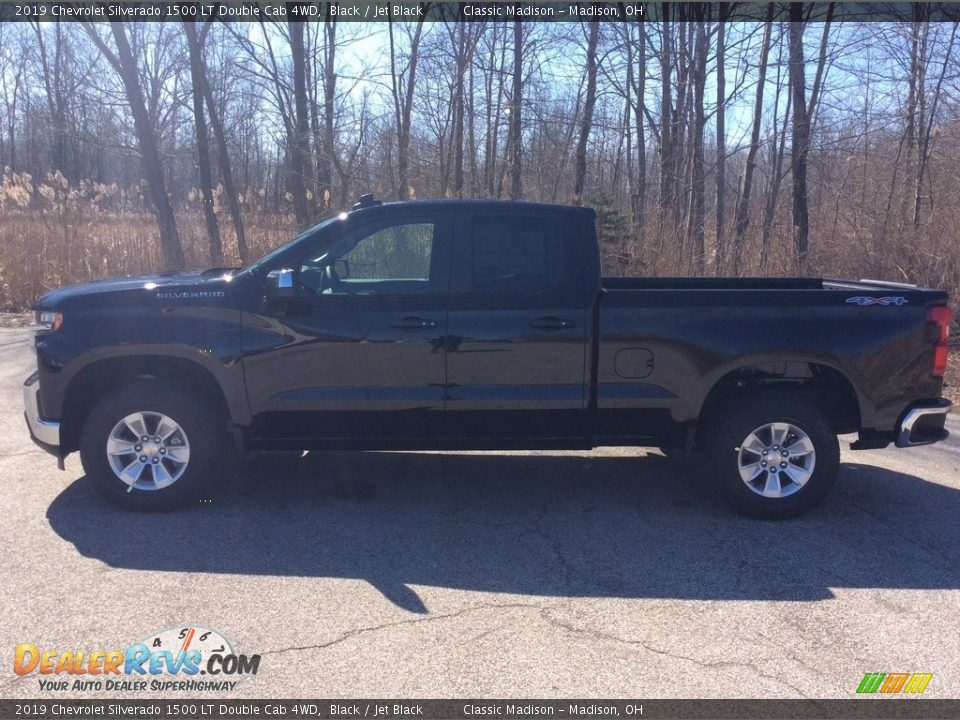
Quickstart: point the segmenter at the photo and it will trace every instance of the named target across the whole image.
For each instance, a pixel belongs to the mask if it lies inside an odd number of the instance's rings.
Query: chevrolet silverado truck
[[[858,433],[853,449],[916,446],[943,440],[950,402],[941,397],[950,323],[946,292],[887,282],[808,279],[602,278],[594,215],[590,209],[516,202],[438,201],[383,204],[366,195],[351,211],[321,222],[247,267],[107,280],[53,290],[37,300],[36,371],[24,383],[25,414],[32,438],[60,459],[79,450],[86,475],[107,498],[131,510],[168,510],[196,500],[238,450],[419,450],[588,449],[600,446],[651,446],[696,458],[707,479],[734,508],[753,517],[782,518],[806,512],[828,493],[839,470],[839,434]]]

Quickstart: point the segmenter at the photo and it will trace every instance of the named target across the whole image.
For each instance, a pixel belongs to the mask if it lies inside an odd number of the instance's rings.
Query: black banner
[[[717,2],[527,2],[507,0],[496,2],[412,2],[408,0],[342,0],[338,2],[284,2],[279,0],[215,2],[185,2],[157,0],[134,2],[92,0],[39,0],[34,2],[14,0],[0,3],[0,21],[81,21],[94,22],[127,21],[147,22],[216,20],[236,22],[287,21],[317,21],[334,19],[338,22],[372,22],[392,20],[423,20],[427,22],[483,22],[493,20],[510,20],[568,22],[612,21],[621,22],[639,22],[723,20],[729,22],[758,22],[766,20],[771,10],[774,21],[787,22],[789,3]],[[902,22],[907,21],[960,22],[960,2],[934,3],[802,2],[804,21]]]
[[[707,720],[770,718],[811,719],[960,718],[960,700],[873,698],[830,700],[537,700],[526,699],[466,700],[319,699],[311,700],[237,700],[191,699],[181,701],[100,699],[96,700],[68,700],[36,699],[17,701],[0,699],[0,718],[31,718],[38,720],[69,718],[137,718],[153,720],[185,720],[198,718],[247,720],[253,718],[339,720],[358,718],[381,720],[424,718],[428,720],[529,720],[545,718],[589,718],[595,720],[618,718],[700,719]]]

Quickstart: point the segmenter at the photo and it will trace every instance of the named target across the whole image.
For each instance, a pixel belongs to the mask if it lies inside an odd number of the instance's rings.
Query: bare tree
[[[409,37],[408,58],[406,68],[400,69],[397,64],[394,34],[394,22],[388,23],[388,33],[390,48],[391,78],[391,92],[394,104],[395,120],[397,136],[397,169],[398,177],[395,195],[400,200],[409,199],[411,195],[409,184],[409,149],[411,129],[411,118],[415,93],[420,44],[423,34],[425,15],[429,8],[429,3],[424,3],[425,7],[421,7],[421,16]]]
[[[660,59],[661,81],[661,113],[659,146],[660,150],[660,181],[659,234],[662,244],[665,217],[673,209],[673,185],[672,160],[674,151],[672,126],[673,122],[673,110],[671,77],[673,68],[672,47],[672,27],[670,23],[669,3],[661,3],[662,13]]]
[[[318,180],[318,190],[321,197],[322,208],[325,213],[330,209],[331,189],[334,174],[337,169],[337,157],[335,131],[335,106],[337,82],[336,64],[337,50],[337,36],[338,24],[333,9],[339,4],[335,1],[326,3],[327,11],[322,25],[323,41],[321,49],[323,102],[322,142],[318,152],[319,167]]]
[[[21,48],[15,48],[12,41],[2,37],[2,31],[10,27],[0,24],[0,50],[3,54],[0,59],[9,72],[0,72],[0,87],[2,87],[6,114],[9,151],[9,167],[16,171],[18,167],[16,151],[17,145],[16,129],[25,64],[21,62],[15,62],[13,58],[18,57],[22,60],[26,49],[21,41]]]
[[[791,3],[789,13],[790,24],[789,29],[790,50],[789,57],[789,75],[793,108],[791,162],[793,185],[793,210],[794,244],[797,263],[802,268],[806,260],[809,243],[809,221],[807,175],[807,158],[809,147],[809,119],[806,92],[805,65],[803,46],[804,28],[803,3]]]
[[[315,215],[315,206],[313,162],[311,149],[306,77],[307,73],[304,39],[304,23],[299,21],[289,21],[288,25],[294,86],[294,110],[293,143],[289,149],[291,157],[291,167],[290,184],[294,209],[298,224],[302,227],[308,225]]]
[[[786,175],[783,164],[787,142],[787,135],[792,105],[792,99],[788,91],[782,122],[779,118],[779,111],[782,85],[781,74],[783,55],[782,34],[778,46],[780,55],[778,59],[775,83],[775,94],[771,127],[771,167],[768,173],[768,189],[763,218],[761,242],[760,269],[765,269],[768,263],[773,224],[782,183]],[[778,122],[780,127],[778,132]]]
[[[213,188],[206,114],[204,108],[204,69],[201,63],[201,42],[193,22],[182,22],[187,41],[192,84],[192,99],[197,145],[197,152],[200,180],[201,199],[210,246],[211,263],[215,266],[222,264],[223,260],[222,244],[217,220],[213,205]],[[209,26],[204,26],[205,32]]]
[[[217,154],[219,170],[236,236],[238,256],[241,263],[246,263],[249,256],[244,225],[239,202],[237,189],[233,177],[232,165],[224,125],[217,107],[208,78],[207,68],[203,55],[206,31],[211,26],[207,25],[199,41],[199,60],[200,72],[199,79],[202,85],[210,122],[218,150]]]
[[[941,96],[942,88],[949,64],[949,60],[953,55],[953,50],[958,27],[957,23],[953,23],[948,44],[945,50],[943,64],[933,92],[931,107],[924,123],[921,119],[919,150],[915,184],[914,202],[912,222],[915,229],[920,226],[924,180],[927,175],[931,149],[932,130]]]
[[[727,9],[725,4],[720,4],[717,28],[716,53],[716,194],[716,272],[718,276],[722,274],[725,255],[726,169],[726,78],[725,73],[726,53],[725,30]]]
[[[67,127],[67,115],[69,111],[67,99],[69,92],[64,86],[64,69],[66,48],[63,27],[59,19],[54,19],[53,24],[53,32],[54,36],[52,57],[49,56],[40,21],[33,23],[41,65],[45,94],[53,132],[51,140],[52,146],[52,166],[60,170],[69,178],[74,181],[78,179],[71,162],[69,162],[67,144],[71,136]]]
[[[165,268],[172,270],[183,269],[184,259],[172,205],[167,193],[158,141],[147,111],[143,90],[140,85],[139,68],[131,50],[124,26],[119,23],[111,23],[110,27],[116,47],[115,53],[100,36],[93,25],[85,23],[81,25],[120,77],[128,100],[141,153],[143,168],[153,206],[156,213]]]
[[[523,29],[520,20],[514,21],[513,74],[513,83],[510,109],[509,142],[512,155],[510,195],[513,200],[521,199],[523,195],[522,182],[522,127],[523,79],[522,75],[523,65]]]
[[[576,206],[582,205],[587,165],[587,147],[592,126],[596,99],[597,77],[597,49],[599,37],[599,22],[588,22],[589,27],[586,52],[586,89],[576,154],[575,180],[572,200],[572,204]]]
[[[734,270],[738,272],[744,240],[749,223],[749,207],[757,153],[759,149],[763,105],[764,87],[766,80],[767,64],[770,50],[773,21],[773,5],[769,4],[761,47],[750,144],[747,156],[742,183],[735,214],[734,248]]]
[[[692,187],[689,217],[689,233],[693,246],[693,259],[694,271],[701,276],[705,270],[705,239],[706,187],[704,161],[704,141],[706,122],[706,112],[704,108],[708,43],[706,24],[704,19],[706,6],[700,5],[694,8],[695,17],[700,17],[693,24],[696,29],[696,40],[691,67],[693,101],[692,108],[694,117],[692,132],[692,163],[691,167]]]
[[[638,166],[637,171],[637,184],[635,208],[635,223],[637,227],[638,241],[641,249],[644,245],[646,196],[647,186],[646,140],[644,126],[644,118],[646,111],[646,57],[647,37],[645,25],[641,22],[638,29],[639,35],[639,44],[637,49],[638,69],[635,90],[636,105],[634,110],[637,141]]]
[[[465,159],[464,144],[466,125],[466,111],[467,107],[466,90],[467,72],[474,49],[476,37],[474,25],[459,19],[448,25],[449,37],[453,52],[453,76],[451,86],[452,131],[450,138],[453,176],[452,193],[454,197],[462,197],[464,186],[464,163]]]

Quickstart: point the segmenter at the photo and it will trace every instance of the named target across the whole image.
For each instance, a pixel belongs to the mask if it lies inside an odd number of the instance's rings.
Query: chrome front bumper
[[[60,444],[60,422],[40,418],[38,399],[39,388],[38,373],[34,372],[24,383],[23,388],[25,415],[31,436],[39,444],[49,451],[59,454]]]
[[[944,399],[937,401],[920,403],[909,408],[901,420],[896,439],[896,446],[901,448],[934,443],[946,438],[949,433],[944,427],[946,416],[952,406],[951,401]]]

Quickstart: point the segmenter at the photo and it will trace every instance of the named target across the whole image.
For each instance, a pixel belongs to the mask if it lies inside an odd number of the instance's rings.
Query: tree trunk
[[[688,133],[692,131],[692,124],[689,117],[689,109],[692,102],[690,94],[692,88],[689,75],[692,63],[689,52],[692,42],[689,35],[693,25],[689,16],[691,8],[683,4],[677,4],[677,16],[678,40],[675,53],[676,79],[675,105],[671,123],[671,150],[669,175],[672,181],[671,193],[673,212],[673,225],[677,230],[677,237],[683,241],[684,216],[689,204],[686,198],[689,186],[690,156],[687,152]]]
[[[62,74],[63,38],[61,22],[55,19],[53,23],[55,30],[54,56],[52,62],[49,61],[40,21],[34,22],[34,26],[47,104],[53,131],[50,139],[52,168],[60,171],[72,182],[77,182],[79,178],[68,161],[67,156],[68,130],[66,124],[67,107],[63,92]]]
[[[739,267],[744,240],[749,223],[749,206],[761,127],[764,89],[773,23],[773,4],[769,4],[761,50],[750,146],[748,152],[741,190],[735,213],[735,219],[733,257],[734,270],[739,274]]]
[[[810,134],[814,131],[813,125],[818,109],[820,96],[825,76],[828,51],[829,34],[834,15],[836,3],[830,2],[828,7],[820,43],[816,73],[807,111],[810,124]]]
[[[802,269],[805,263],[808,251],[809,219],[808,213],[807,158],[809,146],[809,122],[806,93],[803,41],[804,28],[802,3],[791,3],[789,13],[790,18],[789,29],[790,47],[789,62],[791,94],[793,106],[792,141],[791,155],[792,159],[794,244],[798,266]]]
[[[453,173],[453,195],[458,198],[463,198],[464,174],[464,137],[465,107],[464,94],[466,65],[468,60],[467,53],[466,24],[461,18],[455,25],[454,50],[455,56],[453,92],[453,118],[452,141]]]
[[[665,218],[673,206],[672,189],[673,182],[671,169],[673,149],[672,136],[672,104],[671,93],[672,49],[671,24],[669,20],[669,4],[665,2],[662,4],[662,17],[661,30],[662,34],[661,53],[661,119],[660,142],[660,188],[659,235],[662,243]]]
[[[406,72],[405,85],[403,78],[404,73],[398,71],[396,66],[393,29],[394,23],[390,22],[388,29],[389,33],[392,77],[392,85],[397,133],[397,147],[398,185],[396,190],[397,200],[410,200],[409,175],[409,148],[412,110],[420,45],[426,8],[425,7],[410,42],[410,55]]]
[[[913,220],[914,228],[919,228],[921,216],[920,215],[923,185],[924,179],[927,173],[931,149],[932,132],[943,84],[949,61],[954,56],[952,52],[956,37],[958,26],[954,23],[952,29],[942,68],[933,94],[932,103],[926,122],[921,128],[923,134],[920,139]],[[932,206],[932,187],[931,189],[931,208]]]
[[[635,120],[637,140],[638,165],[637,172],[637,194],[635,215],[638,243],[642,250],[645,237],[647,178],[646,144],[644,120],[646,91],[646,29],[643,23],[639,23],[638,71],[635,112]]]
[[[725,256],[725,245],[726,151],[725,115],[726,103],[725,62],[725,6],[721,4],[717,30],[716,71],[716,96],[717,108],[716,131],[716,275],[722,276]]]
[[[248,252],[243,221],[236,187],[234,183],[232,170],[224,126],[215,104],[210,84],[206,80],[206,66],[201,53],[200,60],[202,73],[201,78],[210,121],[217,147],[218,164],[235,232],[239,259],[242,264],[246,263],[248,259]],[[279,198],[276,198],[275,206],[279,206]]]
[[[773,223],[781,185],[785,175],[783,168],[783,161],[785,154],[786,141],[792,106],[792,99],[788,92],[786,105],[778,138],[777,133],[778,116],[776,109],[779,105],[781,83],[780,68],[778,63],[776,87],[775,109],[772,121],[772,126],[774,137],[773,158],[771,180],[765,205],[762,229],[760,266],[762,270],[766,269],[769,257],[770,243]]]
[[[139,69],[132,52],[122,23],[111,23],[110,28],[117,47],[117,54],[113,53],[102,40],[93,26],[86,24],[82,26],[120,76],[133,116],[135,133],[141,150],[142,165],[147,182],[149,195],[157,218],[163,262],[166,270],[180,270],[185,266],[173,209],[166,191],[162,161],[154,128],[149,117],[142,88],[139,83]]]
[[[320,181],[318,190],[321,195],[321,206],[326,213],[330,208],[330,199],[332,195],[332,184],[336,163],[335,130],[335,105],[337,77],[335,64],[337,47],[336,42],[337,24],[335,16],[328,14],[324,22],[324,56],[323,79],[324,106],[323,125],[323,145],[320,162]],[[331,9],[338,3],[329,3]]]
[[[306,77],[306,59],[304,41],[304,26],[302,22],[288,21],[290,39],[291,59],[293,70],[294,92],[294,126],[290,135],[292,141],[290,187],[297,224],[301,227],[308,225],[315,215],[313,202],[306,193],[313,190],[313,179]]]
[[[479,175],[476,136],[475,77],[475,69],[473,63],[468,62],[467,66],[468,78],[466,113],[467,113],[467,147],[469,151],[469,159],[470,175],[469,192],[472,197],[476,197],[479,192]],[[471,51],[471,55],[475,47],[475,39]]]
[[[694,11],[702,17],[696,23],[696,43],[691,71],[694,119],[692,145],[691,196],[691,208],[689,222],[689,232],[693,247],[694,272],[701,277],[705,271],[705,205],[706,201],[704,155],[704,141],[706,121],[706,115],[704,107],[708,45],[707,33],[703,16],[703,6],[697,6]]]
[[[599,37],[599,22],[590,22],[586,59],[586,94],[576,153],[575,180],[572,202],[576,207],[582,205],[586,176],[586,169],[587,163],[586,156],[589,137],[592,128],[594,111],[596,99],[597,73],[597,48]]]
[[[213,205],[213,190],[209,146],[204,108],[204,72],[201,62],[201,49],[194,22],[182,22],[183,28],[187,39],[192,87],[192,102],[196,132],[197,150],[203,210],[210,248],[210,259],[213,266],[223,265],[222,244],[217,220]]]
[[[514,200],[520,200],[523,194],[522,185],[522,142],[521,138],[522,126],[521,122],[522,110],[522,68],[523,36],[521,20],[515,20],[514,25],[513,82],[510,121],[510,128],[508,141],[511,147],[512,157],[510,197]]]

